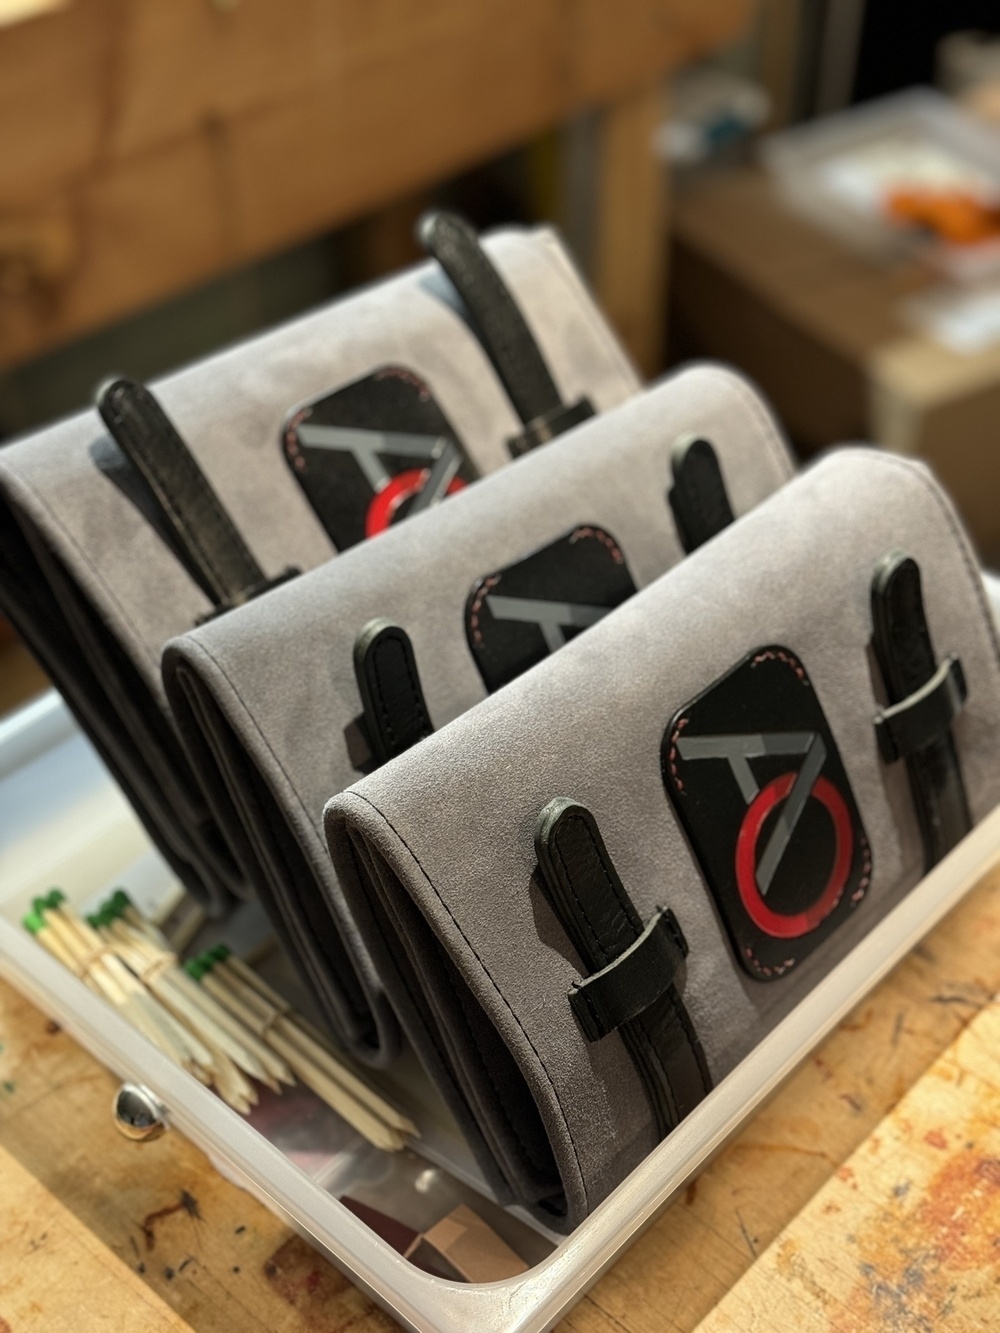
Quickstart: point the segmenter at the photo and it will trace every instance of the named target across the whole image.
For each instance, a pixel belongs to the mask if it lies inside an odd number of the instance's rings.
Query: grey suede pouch
[[[914,557],[922,573],[925,611],[937,654],[959,655],[969,695],[951,728],[973,822],[1000,800],[1000,667],[996,635],[972,553],[950,504],[923,466],[873,451],[849,448],[829,456],[561,651],[405,754],[329,801],[325,826],[340,883],[403,1025],[491,1171],[494,1186],[568,1228],[578,1222],[651,1150],[658,1138],[644,1084],[618,1031],[589,1042],[567,998],[587,971],[543,888],[534,838],[539,812],[555,797],[571,797],[593,812],[626,892],[644,923],[663,905],[674,912],[690,949],[676,983],[715,1082],[727,1074],[922,876],[922,842],[905,766],[882,760],[873,727],[882,686],[871,656],[873,570],[894,547]],[[752,677],[809,695],[822,709],[860,820],[852,842],[859,868],[848,889],[837,888],[835,927],[801,957],[802,939],[789,940],[781,964],[752,975],[731,942],[703,857],[735,836],[720,817],[700,846],[678,819],[690,794],[669,791],[687,720],[718,705],[720,682]],[[719,802],[741,802],[736,763],[697,769],[715,773]],[[746,731],[731,700],[710,731]]]
[[[168,543],[143,482],[105,432],[96,411],[87,411],[0,450],[0,603],[46,668],[135,805],[153,838],[189,888],[211,905],[244,891],[243,877],[202,799],[172,727],[160,677],[162,645],[212,610],[211,602]],[[268,578],[275,578],[291,566],[306,570],[327,560],[335,549],[282,454],[282,425],[288,412],[390,364],[400,366],[425,381],[460,440],[475,473],[486,474],[509,460],[506,442],[520,424],[485,353],[464,320],[456,294],[436,265],[426,264],[167,377],[153,387]],[[499,232],[484,244],[517,301],[563,394],[569,402],[587,394],[598,411],[615,405],[638,389],[636,376],[551,230]]]
[[[493,573],[553,546],[561,559],[574,540],[623,595],[654,580],[683,556],[667,495],[672,447],[679,437],[698,432],[714,444],[734,512],[744,514],[792,476],[792,461],[767,410],[746,383],[728,370],[710,366],[687,370],[568,433],[438,507],[166,645],[163,667],[167,695],[199,780],[248,877],[339,1034],[368,1060],[384,1062],[397,1052],[394,1025],[379,979],[333,875],[322,827],[323,803],[373,766],[359,719],[362,706],[352,658],[356,635],[376,617],[401,625],[412,642],[431,724],[440,727],[486,697],[487,684],[473,645],[480,624],[479,593]]]

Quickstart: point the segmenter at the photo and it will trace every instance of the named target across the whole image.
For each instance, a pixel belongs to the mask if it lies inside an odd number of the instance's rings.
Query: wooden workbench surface
[[[565,1320],[566,1333],[657,1333],[661,1330],[879,1330],[965,1330],[1000,1326],[1000,1008],[991,1001],[1000,984],[1000,870],[973,892],[836,1031],[781,1092]],[[141,1146],[120,1139],[109,1117],[115,1079],[12,989],[0,986],[0,1333],[121,1328],[134,1332],[193,1329],[201,1333],[342,1333],[390,1329],[392,1322],[262,1207],[216,1174],[204,1156],[175,1132]]]
[[[730,1333],[794,1328],[802,1333],[874,1329],[964,1330],[997,1328],[1000,1311],[1000,1004],[990,1001],[843,1166],[839,1168],[700,1326],[699,1333]]]
[[[659,301],[662,212],[643,202],[655,174],[648,92],[670,71],[736,37],[751,15],[752,0],[422,0],[95,0],[73,0],[29,21],[0,27],[0,365],[13,364],[220,274],[367,214],[557,127],[584,108],[606,108],[594,279],[611,308],[624,301],[623,335],[642,361],[643,331],[633,332],[629,301]],[[631,241],[621,259],[620,231]]]

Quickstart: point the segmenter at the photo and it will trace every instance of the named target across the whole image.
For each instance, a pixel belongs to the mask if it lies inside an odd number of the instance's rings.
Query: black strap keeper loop
[[[901,701],[888,707],[876,716],[874,725],[881,755],[887,763],[893,763],[919,752],[945,734],[961,711],[967,698],[967,684],[959,657],[953,654],[944,659],[926,684]]]
[[[595,410],[590,400],[584,397],[571,405],[559,404],[547,412],[535,418],[525,426],[521,432],[508,440],[508,448],[512,458],[518,458],[595,415]]]
[[[574,984],[569,991],[570,1004],[588,1040],[597,1041],[641,1014],[660,998],[673,983],[678,969],[689,952],[686,940],[672,911],[660,907],[632,945],[601,970]]]
[[[237,607],[243,605],[264,593],[299,576],[302,570],[294,566],[289,566],[275,577],[254,584],[226,599],[196,619],[195,624],[200,626]]]

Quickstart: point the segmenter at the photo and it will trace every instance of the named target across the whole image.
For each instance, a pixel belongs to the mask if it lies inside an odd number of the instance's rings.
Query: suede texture
[[[713,440],[735,511],[744,514],[791,477],[792,460],[763,404],[743,380],[718,366],[687,370],[587,423],[426,513],[166,645],[163,677],[175,718],[204,791],[254,887],[339,1033],[370,1060],[387,1061],[396,1049],[378,978],[332,871],[322,827],[322,808],[331,794],[350,785],[366,770],[366,752],[357,723],[361,706],[353,665],[353,643],[359,631],[376,616],[399,623],[410,635],[432,722],[441,727],[486,696],[465,636],[465,601],[478,578],[529,554],[580,524],[603,527],[619,543],[637,587],[645,586],[683,556],[667,499],[670,449],[677,437],[695,431]],[[358,1005],[359,987],[370,999],[371,1013]]]
[[[157,530],[143,486],[104,430],[96,411],[87,411],[0,450],[0,599],[62,691],[133,801],[154,839],[190,888],[212,904],[243,888],[239,871],[194,782],[169,719],[159,673],[163,644],[211,610],[207,598]],[[286,464],[278,437],[287,412],[388,363],[398,363],[425,378],[461,438],[477,471],[486,474],[510,460],[505,441],[520,425],[491,365],[465,321],[457,296],[435,264],[425,264],[165,378],[153,386],[268,577],[293,565],[306,570],[329,559],[334,549]],[[637,378],[552,231],[505,231],[487,239],[486,248],[515,296],[561,390],[571,401],[586,393],[599,411],[613,406],[638,390]]]
[[[953,729],[974,820],[982,818],[1000,799],[1000,675],[996,634],[970,548],[951,507],[924,466],[873,451],[848,449],[830,455],[557,654],[328,804],[325,824],[340,883],[404,1025],[477,1145],[514,1196],[569,1228],[598,1205],[657,1140],[647,1099],[618,1034],[587,1044],[566,1001],[580,964],[537,882],[533,830],[539,810],[554,796],[572,796],[593,810],[627,891],[645,921],[660,903],[673,908],[691,946],[680,988],[716,1080],[724,1076],[920,878],[922,848],[904,766],[881,762],[872,725],[879,691],[870,656],[870,584],[876,561],[893,549],[905,550],[921,565],[927,614],[937,655],[958,652],[968,677],[969,699]],[[783,644],[803,661],[835,738],[872,848],[873,872],[867,895],[827,941],[779,980],[758,982],[739,968],[664,788],[660,770],[660,740],[672,715],[752,651],[769,644]]]

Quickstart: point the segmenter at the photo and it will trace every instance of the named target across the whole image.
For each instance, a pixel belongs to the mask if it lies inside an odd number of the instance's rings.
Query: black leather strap
[[[419,239],[427,251],[438,261],[461,297],[477,335],[526,429],[508,442],[512,455],[519,456],[595,414],[586,397],[571,405],[564,404],[543,357],[516,302],[480,244],[475,230],[463,219],[454,214],[442,211],[425,214],[418,226]]]
[[[598,1039],[610,1030],[618,1031],[646,1088],[661,1136],[669,1132],[712,1088],[704,1053],[675,984],[675,973],[687,950],[673,915],[660,910],[645,929],[616,871],[590,810],[567,798],[555,798],[540,813],[536,827],[535,843],[541,877],[553,906],[591,977],[571,989],[570,1002],[589,1041]]]
[[[712,444],[704,438],[689,436],[678,439],[671,452],[671,465],[673,484],[667,494],[681,543],[686,553],[693,551],[732,523],[734,518],[718,459]]]
[[[102,385],[97,392],[97,408],[111,436],[148,485],[167,530],[218,611],[243,603],[267,588],[298,573],[290,568],[273,581],[267,579],[195,458],[151,392],[135,381],[119,377]]]
[[[377,619],[368,623],[357,636],[354,648],[354,668],[362,703],[369,740],[376,761],[381,764],[398,755],[433,732],[420,681],[411,640],[404,629],[384,619]]]
[[[923,603],[920,572],[916,560],[896,551],[886,556],[876,569],[871,589],[873,644],[890,706],[875,721],[880,747],[887,747],[906,763],[925,852],[925,870],[932,868],[972,827],[959,761],[950,726],[965,699],[965,681],[958,659],[949,658],[939,667],[935,657]]]

